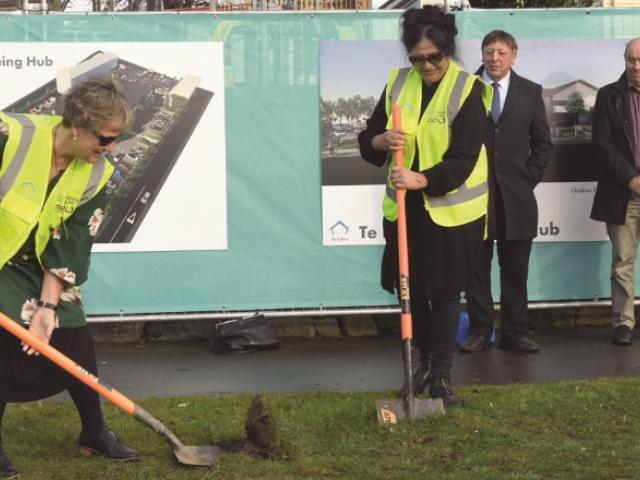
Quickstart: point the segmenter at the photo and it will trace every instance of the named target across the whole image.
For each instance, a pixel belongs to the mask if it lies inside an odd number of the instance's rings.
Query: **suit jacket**
[[[591,214],[592,219],[614,224],[624,225],[627,207],[631,194],[628,184],[633,177],[640,175],[635,166],[634,157],[633,132],[630,111],[628,85],[626,76],[624,72],[618,81],[602,87],[598,92],[594,109],[592,131],[592,140],[595,148],[598,165],[598,183],[593,203]]]
[[[504,215],[504,234],[506,239],[511,240],[532,239],[538,234],[538,209],[533,189],[541,181],[553,148],[541,93],[542,86],[518,75],[512,70],[504,107],[496,124],[490,114],[485,123],[484,139],[489,161],[489,238],[497,238],[496,216],[503,207]],[[475,73],[482,75],[483,67]],[[495,195],[498,188],[500,195]],[[502,199],[502,206],[497,204]]]

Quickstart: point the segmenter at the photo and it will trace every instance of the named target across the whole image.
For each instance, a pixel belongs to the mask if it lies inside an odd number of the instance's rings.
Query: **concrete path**
[[[210,353],[205,343],[174,344],[160,343],[141,345],[98,345],[98,359],[101,379],[132,398],[179,396],[197,394],[254,392],[307,392],[323,390],[346,392],[395,390],[402,383],[402,368],[399,341],[394,335],[362,338],[346,337],[334,339],[304,339],[284,338],[278,350],[244,354],[218,355]],[[632,347],[617,347],[610,343],[610,329],[602,327],[568,331],[556,330],[536,333],[533,337],[541,346],[541,353],[528,355],[501,351],[495,347],[488,351],[472,354],[456,354],[452,377],[454,385],[531,383],[604,377],[633,376],[640,375],[640,338]],[[68,399],[64,393],[52,398],[56,400]]]

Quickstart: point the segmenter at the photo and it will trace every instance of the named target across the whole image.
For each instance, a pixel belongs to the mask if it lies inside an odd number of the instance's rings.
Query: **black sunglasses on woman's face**
[[[409,55],[408,59],[411,64],[417,67],[423,66],[427,62],[434,66],[438,65],[444,58],[444,54],[442,52],[438,52],[428,55]]]
[[[115,142],[119,137],[120,136],[104,136],[95,131],[92,130],[92,133],[95,135],[99,142],[100,146],[105,147]]]

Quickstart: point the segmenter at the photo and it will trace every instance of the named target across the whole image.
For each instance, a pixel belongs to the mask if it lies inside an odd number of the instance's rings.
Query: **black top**
[[[424,207],[421,192],[408,190],[406,199],[412,297],[419,298],[439,299],[452,297],[467,289],[470,282],[477,250],[482,242],[484,227],[484,218],[459,227],[442,227],[434,223]],[[482,84],[477,80],[453,122],[449,148],[443,157],[443,161],[423,172],[428,180],[428,186],[423,190],[430,196],[440,196],[457,188],[464,183],[474,168],[482,145],[483,125],[487,114],[482,99]],[[370,143],[373,137],[385,131],[388,119],[385,106],[386,88],[364,130],[358,137],[362,157],[371,164],[383,166],[391,157],[388,153],[374,150]],[[397,224],[384,219],[383,223],[386,245],[382,261],[381,284],[384,289],[393,292],[398,279]],[[429,87],[423,82],[421,117],[438,88],[439,82]],[[417,170],[419,163],[418,148],[411,170]]]

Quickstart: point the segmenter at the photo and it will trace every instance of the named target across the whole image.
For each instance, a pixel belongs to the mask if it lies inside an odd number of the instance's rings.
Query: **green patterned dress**
[[[59,228],[52,230],[50,239],[41,257],[42,267],[35,256],[35,228],[18,253],[0,269],[0,310],[15,321],[27,327],[37,308],[36,303],[40,297],[44,269],[64,280],[64,290],[61,296],[57,313],[59,327],[55,329],[51,339],[51,345],[66,354],[82,366],[95,373],[95,357],[91,335],[87,323],[79,287],[87,278],[90,260],[90,251],[98,228],[104,216],[105,194],[103,190],[81,206]],[[68,387],[71,377],[40,356],[28,356],[22,352],[20,344],[15,337],[0,328],[0,400],[11,401],[28,401],[56,394]],[[0,134],[0,167],[7,138],[6,134]],[[48,190],[50,192],[61,176],[61,172],[51,180]]]

